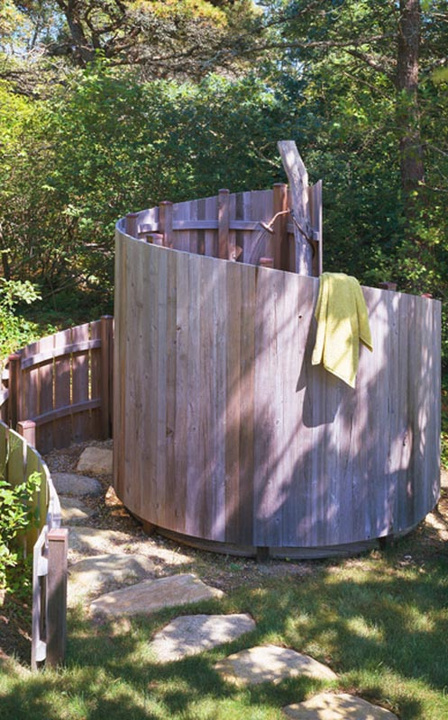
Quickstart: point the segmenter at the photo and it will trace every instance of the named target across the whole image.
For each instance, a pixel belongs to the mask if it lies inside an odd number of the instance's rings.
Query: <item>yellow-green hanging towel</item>
[[[319,294],[315,312],[317,323],[317,335],[312,357],[312,365],[322,363],[325,369],[344,381],[354,389],[359,358],[359,340],[372,352],[373,348],[367,310],[361,287],[357,279],[342,273],[323,273],[320,277],[320,283]]]

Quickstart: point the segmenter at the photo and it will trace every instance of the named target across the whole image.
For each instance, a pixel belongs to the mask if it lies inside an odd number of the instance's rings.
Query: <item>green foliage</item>
[[[132,210],[155,205],[163,199],[175,201],[215,194],[220,187],[228,187],[233,191],[266,186],[279,177],[276,141],[280,135],[290,136],[293,126],[290,115],[284,115],[282,102],[263,83],[252,77],[231,81],[212,75],[199,84],[162,81],[142,84],[135,75],[97,67],[83,73],[73,73],[68,84],[49,101],[38,103],[21,135],[21,151],[4,193],[3,214],[3,233],[11,274],[22,279],[31,278],[41,286],[44,298],[50,296],[58,304],[58,294],[79,284],[87,295],[106,300],[112,291],[113,280],[114,226],[118,218]]]
[[[35,472],[23,483],[13,486],[4,478],[0,478],[0,588],[5,588],[7,577],[6,572],[8,568],[16,567],[20,560],[20,551],[16,542],[18,536],[36,523],[36,515],[32,508],[33,499],[40,486],[41,480],[41,473]]]
[[[448,378],[446,375],[442,383],[442,411],[441,416],[442,422],[441,445],[441,465],[448,471]]]
[[[37,329],[36,324],[25,319],[22,315],[17,313],[16,309],[19,304],[24,303],[28,305],[40,298],[34,285],[30,281],[6,280],[0,277],[0,336],[2,340],[1,355],[0,360],[6,358],[8,354],[27,343],[35,336]]]

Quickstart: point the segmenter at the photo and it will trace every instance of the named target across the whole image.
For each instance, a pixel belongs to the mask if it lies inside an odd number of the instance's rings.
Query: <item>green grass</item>
[[[0,716],[14,720],[199,720],[280,720],[282,706],[304,700],[326,687],[357,694],[396,713],[401,720],[441,720],[448,717],[448,552],[435,531],[423,526],[385,553],[376,551],[356,559],[309,564],[305,573],[275,577],[250,564],[238,563],[238,574],[250,566],[248,581],[235,584],[224,600],[204,602],[193,609],[199,612],[251,612],[258,626],[254,632],[234,642],[182,661],[157,665],[147,645],[153,634],[177,614],[175,610],[165,611],[150,619],[136,618],[126,627],[92,624],[80,609],[70,613],[67,667],[25,676],[16,663],[5,663],[0,679]],[[303,678],[292,679],[275,686],[269,684],[243,689],[227,685],[214,671],[214,664],[231,652],[260,643],[275,643],[298,649],[329,665],[340,676],[337,682],[329,685]],[[199,574],[209,565],[218,563],[233,574],[235,563],[204,554],[195,557]]]

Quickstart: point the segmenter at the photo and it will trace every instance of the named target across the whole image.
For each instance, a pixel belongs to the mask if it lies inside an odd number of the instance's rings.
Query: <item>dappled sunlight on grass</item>
[[[208,614],[219,612],[250,612],[257,626],[250,634],[195,656],[167,663],[157,662],[150,649],[151,637],[179,614],[179,609],[164,610],[148,617],[138,616],[120,621],[91,621],[81,606],[70,610],[67,667],[57,672],[49,670],[37,675],[21,674],[7,669],[0,679],[0,716],[17,720],[236,720],[282,720],[281,707],[308,699],[327,688],[356,695],[394,712],[401,720],[438,720],[448,716],[448,650],[445,639],[448,635],[448,557],[442,544],[423,546],[419,532],[386,552],[375,552],[355,559],[314,563],[308,574],[260,575],[249,584],[242,583],[221,600],[208,600],[195,605],[193,611]],[[246,687],[233,686],[220,677],[214,666],[231,654],[248,648],[271,643],[306,654],[335,670],[339,677],[329,683],[301,677]],[[180,613],[192,614],[191,606]]]

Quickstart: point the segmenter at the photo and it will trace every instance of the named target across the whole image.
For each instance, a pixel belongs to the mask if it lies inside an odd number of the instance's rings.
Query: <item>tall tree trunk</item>
[[[398,49],[396,83],[397,93],[397,115],[400,137],[401,182],[406,208],[412,212],[419,190],[424,180],[424,169],[423,150],[420,131],[420,119],[418,94],[421,12],[419,0],[400,0],[400,15],[398,29]]]

